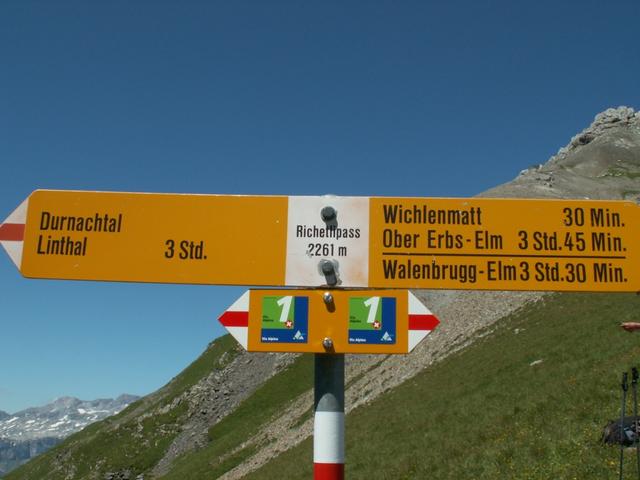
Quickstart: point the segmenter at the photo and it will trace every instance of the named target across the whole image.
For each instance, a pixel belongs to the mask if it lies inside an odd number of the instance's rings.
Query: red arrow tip
[[[25,225],[23,224],[5,223],[0,225],[0,241],[23,241],[24,239]]]
[[[409,330],[433,330],[440,323],[438,318],[434,315],[409,315]]]
[[[247,311],[226,311],[219,317],[219,321],[223,326],[228,327],[248,327],[248,318],[249,316]]]

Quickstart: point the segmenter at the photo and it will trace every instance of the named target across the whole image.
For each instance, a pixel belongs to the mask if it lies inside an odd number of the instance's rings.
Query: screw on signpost
[[[323,300],[329,312],[334,312],[335,310],[335,305],[334,298],[332,294],[333,293],[326,291],[323,295]]]
[[[622,375],[622,380],[621,384],[622,392],[621,417],[620,424],[620,438],[619,436],[620,444],[620,458],[619,479],[622,480],[623,476],[624,447],[624,440],[625,436],[624,427],[624,422],[626,399],[626,395],[628,388],[628,373],[624,372]]]
[[[337,218],[337,213],[334,207],[330,206],[325,206],[321,211],[321,217],[323,221],[327,223],[334,222]]]
[[[632,370],[632,383],[631,381],[633,398],[634,434],[635,432],[634,440],[636,444],[636,451],[637,469],[638,477],[640,480],[640,440],[638,437],[638,411],[637,388],[638,381],[639,375],[637,367],[633,367]]]
[[[337,228],[338,224],[337,216],[338,212],[333,206],[326,206],[320,211],[320,216],[322,220],[325,224],[328,229],[332,230]]]
[[[322,260],[320,263],[320,269],[325,278],[327,285],[332,286],[337,285],[338,281],[337,274],[335,269],[335,265],[329,260]]]

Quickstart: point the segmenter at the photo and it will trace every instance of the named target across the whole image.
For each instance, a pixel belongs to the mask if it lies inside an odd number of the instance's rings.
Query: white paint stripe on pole
[[[344,412],[320,411],[316,411],[314,418],[314,463],[344,464],[345,459],[344,432]]]

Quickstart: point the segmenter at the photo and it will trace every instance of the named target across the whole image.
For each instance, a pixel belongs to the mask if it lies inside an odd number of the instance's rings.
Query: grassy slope
[[[347,474],[349,478],[401,479],[405,478],[462,479],[565,479],[612,478],[616,475],[618,449],[598,445],[602,425],[619,414],[619,373],[639,360],[640,337],[620,331],[617,323],[636,318],[640,299],[633,295],[564,294],[554,296],[499,322],[494,332],[367,405],[349,414],[347,421]],[[166,479],[214,479],[248,457],[254,451],[248,447],[220,463],[218,458],[239,445],[299,393],[311,386],[312,356],[301,356],[293,365],[264,384],[234,412],[210,430],[211,443],[206,448],[178,459]],[[89,468],[104,458],[101,472],[132,466],[134,472],[142,472],[159,459],[173,435],[156,436],[165,429],[155,418],[144,433],[149,441],[145,449],[133,434],[134,420],[121,421],[127,410],[114,419],[96,424],[13,473],[7,479],[63,478],[51,469],[56,455],[66,455],[64,462],[76,464],[77,478],[89,478]],[[248,477],[252,479],[311,478],[312,456],[310,439]],[[170,384],[161,404],[165,404],[212,369],[232,346],[232,339],[225,337]],[[123,423],[119,431],[108,428],[117,420]],[[530,366],[535,359],[543,362]],[[180,416],[180,411],[166,414]]]
[[[550,297],[542,304],[530,307],[498,323],[496,330],[467,348],[349,415],[346,428],[347,478],[404,479],[590,479],[617,478],[619,449],[600,445],[599,440],[603,424],[619,415],[620,401],[619,374],[640,361],[640,336],[624,332],[617,326],[619,322],[637,319],[640,297],[629,295],[564,294]],[[309,440],[281,456],[247,478],[252,480],[279,478],[295,479],[312,478],[312,445]],[[625,477],[636,478],[634,452],[627,452]]]
[[[169,480],[200,479],[214,479],[239,464],[254,452],[254,447],[243,447],[230,458],[219,459],[225,454],[239,447],[273,417],[286,408],[288,403],[312,387],[313,358],[310,354],[298,357],[292,365],[263,384],[232,413],[210,429],[209,434],[211,441],[208,446],[197,452],[186,455],[174,463],[172,471],[162,479]]]

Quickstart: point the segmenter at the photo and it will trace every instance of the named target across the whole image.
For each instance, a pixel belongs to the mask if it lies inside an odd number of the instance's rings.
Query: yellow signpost
[[[539,290],[560,291],[640,291],[640,208],[631,202],[577,200],[475,199],[186,195],[63,191],[35,191],[0,226],[0,242],[19,269],[26,277],[114,281],[317,287],[313,290],[252,290],[245,293],[220,318],[220,322],[249,351],[315,353],[314,420],[314,470],[316,478],[344,478],[344,353],[409,353],[439,322],[407,289]],[[382,290],[358,290],[354,288],[376,288]]]
[[[400,354],[409,352],[438,325],[439,321],[411,292],[404,290],[261,290],[249,290],[219,317],[219,321],[248,351],[261,352],[342,353],[361,353]]]
[[[393,199],[371,198],[369,285],[374,287],[435,288],[491,290],[606,291],[640,291],[640,208],[634,203],[617,201],[497,199]]]
[[[282,285],[284,279],[286,233],[287,197],[270,197],[117,193],[60,191],[36,191],[29,197],[21,258],[20,270],[25,277],[67,279],[173,283]]]
[[[636,204],[622,201],[347,197],[322,196],[314,197],[157,194],[36,190],[0,227],[0,241],[25,277],[91,280],[267,286],[505,290],[594,291],[640,291],[640,209]]]

